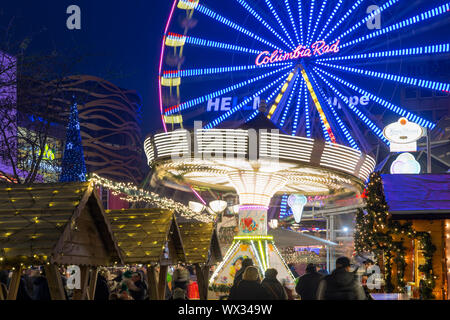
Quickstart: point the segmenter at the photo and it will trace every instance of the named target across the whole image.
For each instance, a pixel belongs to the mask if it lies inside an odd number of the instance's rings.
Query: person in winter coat
[[[183,265],[179,265],[177,269],[176,268],[172,276],[173,285],[172,287],[173,291],[176,288],[180,288],[186,291],[187,290],[187,286],[189,282],[190,278],[190,274],[188,270]]]
[[[242,281],[239,282],[236,287],[232,287],[228,300],[266,300],[271,299],[269,295],[263,287],[261,286],[260,281],[258,270],[255,266],[248,266],[245,271],[242,277]]]
[[[105,276],[106,274],[100,271],[97,277],[97,280],[95,292],[94,300],[102,301],[106,301],[110,299],[109,298],[111,294],[106,277]]]
[[[129,287],[129,291],[134,300],[144,300],[146,296],[147,287],[143,281],[142,281],[140,273],[136,272],[132,274],[132,281],[137,289],[137,291],[135,288]]]
[[[288,298],[287,294],[282,284],[278,281],[276,277],[278,273],[276,269],[272,268],[268,268],[265,273],[265,277],[261,283],[261,285],[266,291],[269,295],[271,300],[287,300]]]
[[[45,272],[43,272],[40,276],[36,277],[33,282],[33,291],[32,298],[33,300],[46,301],[50,301],[51,299],[50,293],[47,280],[45,276]]]
[[[237,285],[242,279],[243,274],[248,266],[253,266],[253,262],[251,258],[245,258],[242,262],[242,267],[236,272],[235,277],[233,282],[233,286]]]
[[[306,266],[306,274],[300,277],[296,286],[295,290],[300,296],[302,300],[317,300],[317,291],[320,282],[323,276],[316,271],[316,266],[311,263]]]
[[[20,281],[16,298],[17,301],[31,301],[32,299],[32,298],[27,288],[27,285],[26,280],[24,275],[22,275],[20,279]]]
[[[319,284],[317,295],[318,300],[365,300],[366,298],[363,289],[358,280],[354,272],[350,272],[350,260],[346,257],[341,257],[336,260],[336,269],[331,274],[324,277]]]

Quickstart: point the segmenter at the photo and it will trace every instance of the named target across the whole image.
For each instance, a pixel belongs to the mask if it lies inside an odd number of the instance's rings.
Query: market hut
[[[398,222],[395,226],[395,240],[402,241],[406,266],[402,269],[399,263],[393,265],[393,277],[396,282],[409,283],[414,288],[420,288],[420,281],[424,284],[422,291],[428,296],[440,300],[449,298],[450,243],[450,174],[382,174],[381,179],[386,200],[393,222]],[[399,275],[403,275],[403,279],[397,279]]]
[[[38,184],[26,185],[12,185],[0,188],[0,268],[13,270],[13,275],[6,299],[15,300],[17,295],[22,271],[25,266],[36,265],[43,265],[48,283],[52,300],[65,300],[65,295],[58,265],[77,265],[80,269],[81,288],[74,291],[74,299],[94,298],[98,267],[122,262],[122,258],[101,204],[96,194],[93,184],[89,182],[73,183]]]
[[[198,285],[199,289],[200,299],[207,300],[209,276],[209,270],[210,266],[222,260],[222,255],[216,230],[213,223],[191,222],[189,223],[180,223],[179,226],[186,256],[186,263],[194,265],[196,272]]]
[[[153,300],[164,300],[168,267],[170,265],[180,263],[185,261],[185,254],[183,248],[183,244],[173,211],[155,208],[149,209],[136,209],[106,210],[112,226],[113,232],[118,242],[118,245],[123,255],[125,264],[143,264],[147,265],[147,275],[149,287],[149,297]],[[158,281],[157,282],[156,267],[157,263],[160,268]]]

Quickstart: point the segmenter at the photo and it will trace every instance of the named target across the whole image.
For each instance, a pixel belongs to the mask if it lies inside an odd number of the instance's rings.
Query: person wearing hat
[[[366,300],[365,293],[354,272],[350,272],[350,259],[346,257],[341,257],[336,260],[336,269],[331,274],[326,276],[320,281],[317,293],[317,300]]]
[[[301,296],[301,300],[317,300],[317,291],[320,282],[323,276],[322,274],[318,273],[315,264],[309,263],[306,268],[306,274],[300,277],[297,284],[295,288],[296,292]]]

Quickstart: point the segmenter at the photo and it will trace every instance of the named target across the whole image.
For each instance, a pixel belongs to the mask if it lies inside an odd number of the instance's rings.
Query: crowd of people
[[[318,272],[315,264],[308,264],[305,274],[297,278],[297,282],[295,290],[301,300],[366,300],[371,299],[369,292],[362,285],[355,271],[350,270],[351,266],[350,261],[347,257],[341,257],[336,260],[336,268],[332,273],[327,275],[322,272]],[[228,300],[294,300],[294,295],[291,290],[277,280],[277,270],[272,268],[267,269],[264,275],[264,279],[261,281],[258,270],[253,264],[252,259],[245,259],[242,264],[242,268],[236,273],[233,285],[228,296]]]
[[[98,272],[94,300],[145,300],[149,298],[149,293],[147,279],[147,271],[145,267],[135,267],[126,268],[100,268]],[[167,274],[166,295],[166,299],[198,299],[199,295],[198,288],[195,277],[195,271],[191,268],[183,265],[179,265],[174,268],[170,268]],[[40,301],[51,300],[50,292],[44,268],[40,267],[33,267],[23,271],[18,288],[17,300],[23,301],[40,300]],[[61,278],[67,300],[73,299],[74,291],[67,284],[71,276],[65,268],[60,268]],[[10,282],[12,277],[12,271],[0,270],[0,289],[6,298]],[[157,273],[160,269],[157,267]]]
[[[301,300],[362,300],[371,299],[368,291],[354,271],[350,270],[351,266],[350,261],[347,257],[341,257],[336,260],[336,269],[330,274],[326,274],[321,270],[317,271],[316,265],[308,263],[305,275],[299,276],[296,280],[295,293],[289,288],[285,282],[280,282],[277,278],[278,273],[276,269],[270,268],[265,271],[263,280],[261,279],[259,271],[250,258],[243,259],[242,266],[235,274],[233,285],[228,296],[228,300],[294,300],[296,293]],[[136,267],[126,268],[101,268],[98,273],[94,300],[145,300],[149,298],[146,267]],[[168,270],[165,294],[166,300],[180,300],[199,299],[199,293],[195,275],[195,269],[181,264]],[[48,284],[44,268],[31,268],[24,271],[21,277],[16,300],[51,300]],[[0,289],[6,297],[8,285],[11,280],[11,273],[0,271]],[[61,268],[61,279],[65,289],[66,299],[72,299],[74,292],[66,285],[70,276],[65,269]]]

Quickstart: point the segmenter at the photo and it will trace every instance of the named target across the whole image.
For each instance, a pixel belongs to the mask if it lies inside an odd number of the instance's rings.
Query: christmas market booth
[[[362,253],[373,252],[378,259],[379,265],[384,275],[384,292],[392,292],[405,293],[409,298],[422,299],[448,299],[450,260],[449,254],[450,250],[449,236],[450,232],[450,174],[386,174],[372,173],[366,191],[367,205],[365,210],[360,210],[357,216],[355,239],[355,247],[357,252]]]
[[[95,291],[98,267],[122,262],[121,254],[112,233],[110,225],[92,183],[88,182],[72,183],[13,185],[0,187],[0,269],[13,270],[7,297],[0,297],[9,300],[15,300],[18,292],[21,275],[23,270],[31,266],[44,266],[45,273],[48,283],[52,300],[66,300],[60,271],[58,266],[73,265],[79,266],[80,278],[80,285],[78,290],[75,286],[73,300],[93,299]]]
[[[180,233],[173,211],[164,209],[153,208],[147,209],[136,209],[106,210],[109,219],[123,257],[124,263],[128,265],[141,264],[147,266],[147,280],[149,287],[149,298],[152,300],[164,300],[167,280],[168,266],[186,262],[186,258]]]
[[[213,223],[193,222],[185,223],[180,223],[179,226],[186,256],[186,263],[194,265],[198,283],[200,299],[205,300],[207,299],[208,295],[209,271],[211,266],[223,260],[216,230]]]

